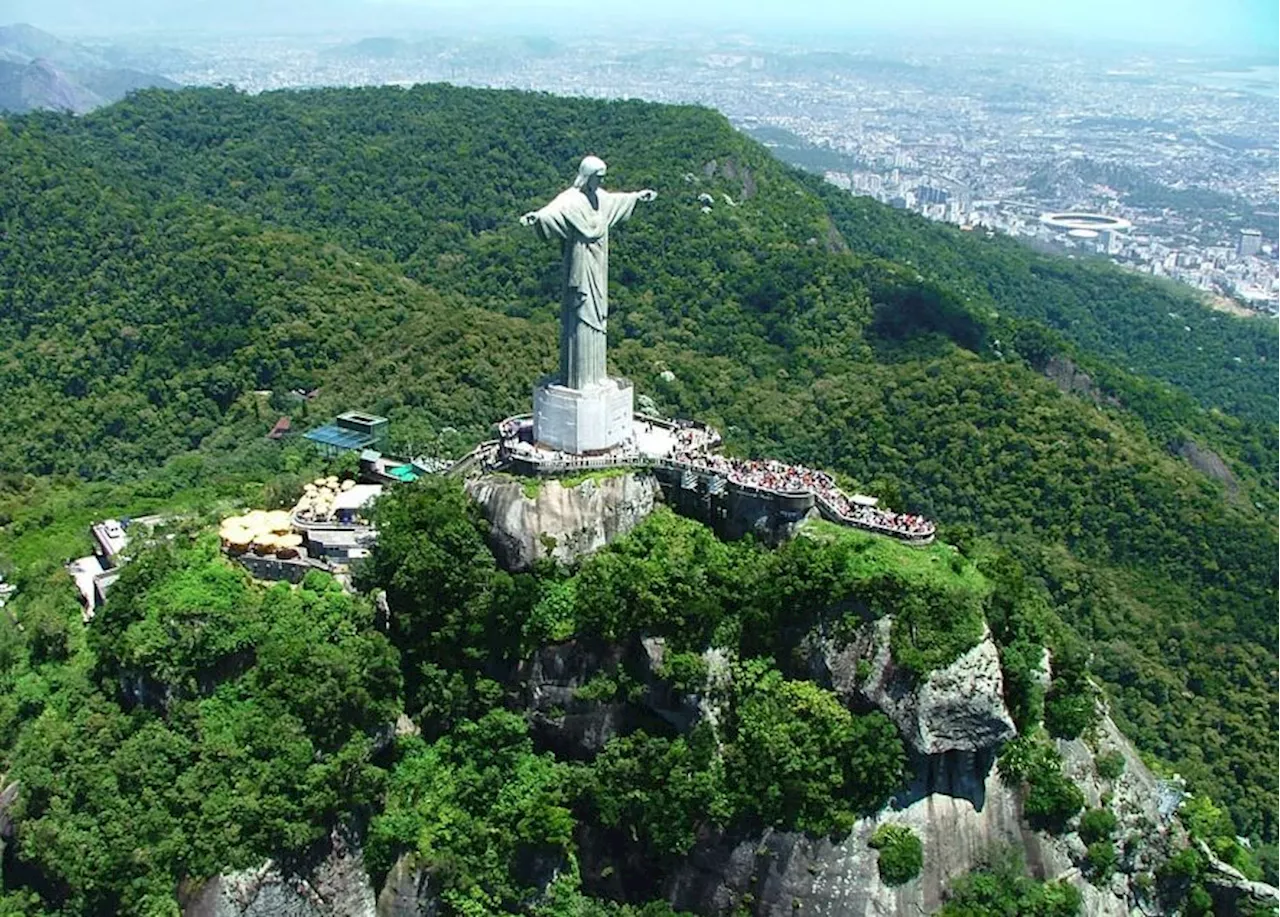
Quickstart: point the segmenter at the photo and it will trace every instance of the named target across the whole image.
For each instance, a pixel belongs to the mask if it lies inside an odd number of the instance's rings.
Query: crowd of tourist
[[[695,437],[678,437],[678,441],[667,456],[668,460],[697,472],[718,474],[733,484],[780,494],[812,493],[843,521],[855,526],[876,530],[885,530],[912,539],[930,538],[935,534],[936,528],[932,522],[918,515],[894,512],[851,500],[837,485],[829,474],[799,465],[793,465],[773,460],[760,460],[732,458],[703,451]]]
[[[837,488],[833,488],[831,492],[819,494],[842,519],[859,526],[888,530],[910,538],[931,538],[936,532],[936,526],[929,520],[919,515],[900,513],[880,508],[853,503]]]
[[[533,420],[527,417],[514,417],[499,423],[500,442],[493,458],[499,464],[513,460],[520,460],[555,473],[579,469],[583,470],[631,464],[642,464],[645,457],[640,453],[634,438],[630,438],[609,453],[586,456],[549,448],[536,444],[533,439]]]
[[[614,455],[588,458],[539,448],[532,441],[532,421],[528,418],[513,418],[500,424],[501,452],[508,458],[520,458],[548,467],[600,466],[624,463],[629,460],[658,459],[699,474],[718,475],[733,485],[784,495],[813,494],[826,510],[844,523],[869,530],[885,532],[913,540],[930,539],[935,533],[935,525],[925,517],[878,508],[872,498],[852,499],[839,488],[831,475],[814,469],[773,460],[731,458],[712,451],[721,443],[718,433],[712,428],[687,422],[679,423],[670,431],[672,442],[664,455],[642,455],[634,437],[623,444]],[[651,427],[649,421],[637,421]]]

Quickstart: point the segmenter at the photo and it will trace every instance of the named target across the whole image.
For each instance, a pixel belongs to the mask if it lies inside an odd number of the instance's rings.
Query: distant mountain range
[[[143,88],[179,88],[178,84],[161,75],[113,66],[108,53],[69,42],[27,24],[0,26],[0,110],[18,113],[41,109],[64,110],[81,113],[121,99],[131,91]]]

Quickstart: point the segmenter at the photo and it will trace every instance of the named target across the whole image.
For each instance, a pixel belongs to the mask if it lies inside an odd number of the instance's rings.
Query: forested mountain
[[[660,197],[616,234],[612,270],[611,358],[662,411],[719,425],[731,450],[831,468],[893,505],[925,513],[997,584],[1023,583],[1039,609],[1025,639],[1090,661],[1118,722],[1142,749],[1230,811],[1235,831],[1265,844],[1276,841],[1276,327],[1212,314],[1187,294],[1106,268],[1036,255],[1008,241],[967,237],[840,194],[781,164],[710,110],[432,86],[243,95],[230,90],[147,91],[81,118],[38,112],[0,121],[0,555],[35,560],[42,530],[111,481],[115,500],[169,498],[243,471],[228,487],[298,469],[307,457],[266,451],[260,439],[278,414],[303,410],[288,391],[320,388],[305,410],[316,420],[351,406],[388,414],[401,441],[458,449],[488,435],[493,420],[527,409],[533,380],[554,367],[558,259],[515,220],[566,186],[584,151],[609,162],[608,187],[655,187]],[[403,597],[443,632],[439,646],[424,641],[436,626],[379,644],[363,604],[338,604],[319,583],[292,601],[319,606],[332,648],[322,697],[345,727],[335,733],[308,718],[286,675],[310,667],[305,646],[271,629],[262,608],[287,600],[226,578],[207,555],[178,552],[133,575],[103,627],[57,629],[62,588],[34,565],[15,570],[27,596],[13,607],[41,625],[5,632],[14,649],[2,660],[11,698],[0,733],[7,760],[46,793],[24,804],[36,820],[21,849],[45,878],[30,885],[48,902],[99,913],[164,895],[165,876],[198,875],[308,843],[340,808],[386,798],[385,850],[426,827],[397,770],[382,795],[362,736],[401,689],[411,716],[463,725],[404,750],[405,767],[442,775],[434,791],[458,804],[457,820],[517,818],[552,848],[568,843],[560,812],[575,807],[572,770],[529,747],[477,680],[481,659],[518,657],[526,634],[506,616],[553,607],[551,588],[489,571],[461,507],[445,541],[480,566],[461,570],[456,594]],[[149,829],[160,865],[57,866],[71,851],[55,799],[77,788],[58,784],[46,748],[95,728],[85,700],[121,732],[94,740],[165,758],[179,779]],[[756,819],[821,830],[812,802],[752,815],[749,783],[689,787],[686,802],[711,820]],[[184,852],[173,837],[203,834],[219,815],[210,808],[180,824],[187,802],[245,780],[262,780],[261,807],[221,813],[239,828],[233,844]],[[216,649],[164,631],[157,613],[165,601],[251,609]],[[167,643],[189,666],[154,677],[189,685],[149,721],[109,687],[121,671],[164,664]],[[670,533],[691,543],[707,583],[730,579],[765,562]],[[504,768],[518,768],[528,791],[505,816],[470,794]],[[749,621],[766,600],[719,592],[712,623]],[[313,783],[295,793],[272,771],[279,756],[316,760]],[[757,671],[760,711],[804,688]],[[241,661],[209,696],[197,675],[219,653]],[[344,681],[348,653],[378,660],[376,684]],[[213,735],[252,747],[252,760],[227,764],[209,744]],[[287,737],[234,733],[278,714],[289,724]],[[691,737],[687,747],[645,749],[646,761],[705,754]],[[128,889],[93,887],[95,868],[135,877]],[[263,640],[277,648],[251,665],[232,650]],[[1091,381],[1062,387],[1047,375],[1069,363]],[[86,786],[105,779],[86,758],[66,773]],[[853,742],[881,726],[840,720],[838,733]],[[502,648],[471,643],[476,633],[505,634]],[[234,704],[259,704],[238,727]],[[442,525],[439,510],[406,508]],[[844,773],[832,785],[875,782]]]
[[[159,75],[119,66],[101,53],[67,42],[25,24],[0,26],[0,110],[17,113],[43,109],[81,113],[122,98],[129,92],[144,88],[177,88],[178,84]]]

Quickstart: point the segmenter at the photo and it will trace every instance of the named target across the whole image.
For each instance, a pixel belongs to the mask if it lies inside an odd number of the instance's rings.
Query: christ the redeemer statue
[[[606,382],[606,331],[608,312],[608,263],[609,229],[630,217],[638,201],[652,201],[656,196],[655,191],[611,192],[599,187],[607,165],[594,155],[582,159],[574,184],[541,209],[525,214],[520,220],[525,225],[532,226],[541,238],[561,240],[563,260],[560,343],[559,383],[569,389],[584,390]]]
[[[606,370],[606,333],[608,313],[608,248],[610,228],[630,217],[637,202],[654,200],[655,191],[609,192],[599,187],[607,165],[594,155],[583,158],[573,185],[544,207],[520,217],[522,224],[533,227],[541,238],[561,241],[563,262],[559,367],[558,379],[538,385],[534,391],[534,438],[540,447],[577,455],[608,453],[625,444],[632,437],[633,389],[629,380],[609,377]]]

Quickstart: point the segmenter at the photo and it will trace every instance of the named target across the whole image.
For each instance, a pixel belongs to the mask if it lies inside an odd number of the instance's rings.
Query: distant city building
[[[946,189],[926,184],[922,184],[916,187],[915,193],[918,202],[922,204],[944,204],[948,202],[950,197],[949,193]]]
[[[1261,248],[1261,231],[1254,229],[1241,229],[1238,244],[1238,254],[1242,257],[1246,257],[1258,254]]]
[[[827,171],[824,176],[825,180],[829,183],[843,190],[849,191],[852,186],[852,178],[847,174],[842,172],[832,171]]]

